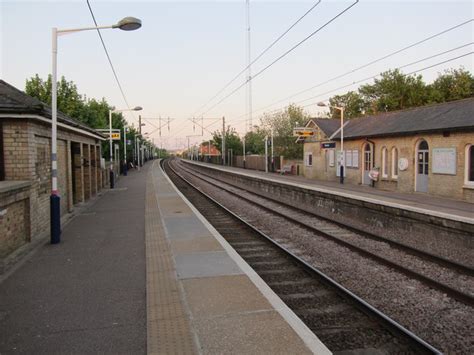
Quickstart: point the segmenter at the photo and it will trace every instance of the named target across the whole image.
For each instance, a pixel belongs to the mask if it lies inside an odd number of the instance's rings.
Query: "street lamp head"
[[[118,28],[125,31],[132,31],[138,29],[142,26],[141,20],[133,17],[125,17],[116,24],[111,27],[116,28]]]
[[[133,108],[133,111],[141,111],[143,108],[141,106],[137,106]]]
[[[328,106],[327,105],[327,104],[323,102],[319,102],[318,101],[317,106],[324,107]]]

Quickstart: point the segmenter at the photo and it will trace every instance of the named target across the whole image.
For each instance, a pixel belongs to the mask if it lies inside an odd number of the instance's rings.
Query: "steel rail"
[[[474,306],[474,297],[467,293],[458,290],[448,285],[442,283],[432,278],[410,269],[402,265],[387,259],[383,257],[351,243],[331,234],[321,230],[302,221],[266,206],[247,197],[245,197],[227,188],[223,187],[204,179],[197,174],[186,170],[190,174],[208,183],[252,204],[256,205],[272,214],[277,215],[312,232],[315,232],[332,241],[362,255],[401,272],[430,286],[444,292],[461,302],[470,306]],[[219,182],[229,185],[247,192],[247,190],[219,180]],[[303,213],[299,209],[293,208],[300,213]],[[357,231],[364,236],[365,232]],[[266,199],[273,200],[266,197],[262,197]],[[283,204],[279,201],[276,202]]]
[[[204,192],[198,187],[192,183],[175,170],[167,160],[168,166],[181,180],[190,186],[198,193],[206,199],[223,210],[228,214],[252,230],[277,248],[285,253],[294,260],[302,265],[311,273],[315,274],[325,282],[338,290],[341,294],[355,302],[364,312],[372,315],[380,320],[382,324],[402,334],[407,337],[415,343],[431,353],[436,354],[442,354],[442,352],[385,314],[377,309],[321,271],[293,253],[264,233],[221,204],[209,195]],[[161,167],[166,174],[163,160]]]

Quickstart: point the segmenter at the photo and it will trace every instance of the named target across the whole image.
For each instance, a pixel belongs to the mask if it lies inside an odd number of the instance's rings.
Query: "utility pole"
[[[211,155],[210,157],[211,151],[211,140],[209,140],[208,147],[208,163],[210,163],[211,159]]]
[[[139,154],[138,161],[138,165],[141,166],[141,161],[142,159],[141,154],[142,156],[141,147],[140,141],[138,144],[138,150]],[[142,134],[141,131],[142,126],[141,119],[141,115],[139,115],[139,136],[141,139]]]
[[[273,128],[271,131],[271,171],[274,172],[274,148],[273,137],[274,139],[273,134]]]
[[[264,143],[265,141],[265,172],[268,173],[268,136],[265,136]]]
[[[222,136],[222,154],[221,152],[222,158],[222,165],[226,166],[225,165],[226,156],[225,158],[226,151],[225,148],[225,134],[226,136],[225,127],[225,117],[221,118],[223,119]]]

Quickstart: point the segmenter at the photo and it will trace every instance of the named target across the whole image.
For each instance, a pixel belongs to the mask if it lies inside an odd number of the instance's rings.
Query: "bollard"
[[[61,226],[60,225],[60,197],[54,194],[50,196],[50,212],[51,216],[50,220],[51,244],[56,244],[60,243]]]
[[[113,189],[114,187],[114,173],[111,169],[109,175],[110,179],[109,177],[110,183],[110,188]]]

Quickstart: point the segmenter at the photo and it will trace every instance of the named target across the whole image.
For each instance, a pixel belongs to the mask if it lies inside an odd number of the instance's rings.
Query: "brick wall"
[[[451,132],[448,137],[440,133],[398,137],[376,138],[370,139],[373,152],[373,165],[380,168],[379,181],[374,185],[380,189],[403,192],[413,192],[417,189],[415,183],[416,169],[416,153],[418,144],[423,138],[428,143],[430,156],[429,163],[428,186],[428,193],[438,196],[459,199],[474,202],[474,190],[464,186],[465,172],[465,146],[474,143],[474,132]],[[336,160],[333,167],[329,166],[327,155],[330,150],[320,149],[320,142],[314,143],[305,143],[304,151],[313,153],[313,167],[304,167],[304,175],[309,178],[331,181],[338,181],[339,179],[336,175]],[[432,172],[432,156],[433,148],[456,148],[456,175],[436,174]],[[345,182],[352,184],[363,184],[364,147],[368,142],[362,139],[344,141],[344,150],[359,150],[358,168],[346,167],[346,175]],[[405,157],[408,161],[408,168],[404,171],[398,171],[398,177],[392,177],[392,148],[396,148],[398,152],[398,159]],[[388,171],[387,177],[382,177],[382,150],[385,146],[387,150],[387,159]],[[336,142],[336,150],[339,150],[340,143]]]
[[[3,258],[14,250],[30,241],[30,229],[29,206],[29,186],[20,188],[14,189],[0,193],[0,258]]]
[[[28,190],[28,195],[21,204],[17,202],[8,210],[15,211],[21,220],[20,210],[25,203],[29,212],[27,228],[28,234],[33,239],[49,231],[49,219],[51,184],[51,125],[32,119],[14,119],[2,118],[5,177],[5,181],[28,181],[32,183]],[[58,140],[57,149],[58,163],[58,188],[61,199],[61,216],[72,210],[74,204],[83,201],[83,180],[81,176],[83,168],[81,151],[77,154],[71,152],[77,143],[78,147],[82,144],[93,147],[101,143],[95,139],[72,131],[62,129],[58,126]],[[0,250],[5,245],[18,245],[18,241],[23,239],[24,232],[18,230],[20,223],[16,228],[15,236],[13,244],[0,239]],[[73,173],[76,181],[74,194],[72,178]],[[4,204],[5,196],[0,195],[0,205]],[[14,230],[12,226],[9,226],[10,230]]]

